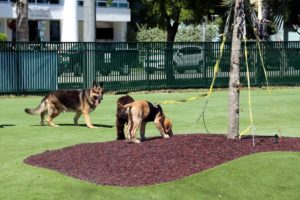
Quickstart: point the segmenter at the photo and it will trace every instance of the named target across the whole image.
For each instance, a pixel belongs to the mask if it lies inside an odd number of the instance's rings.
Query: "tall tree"
[[[139,0],[144,6],[139,5],[139,15],[145,20],[137,23],[147,24],[147,26],[152,27],[159,25],[159,27],[167,31],[167,36],[166,40],[170,42],[174,41],[177,33],[179,24],[183,22],[187,24],[197,24],[202,23],[204,16],[211,15],[217,13],[221,14],[223,12],[217,12],[223,9],[219,4],[220,0],[212,0],[208,1],[204,0]],[[135,0],[133,5],[137,5]]]
[[[147,7],[148,7],[148,15],[153,16],[158,22],[159,26],[166,30],[167,32],[167,36],[166,40],[169,42],[174,42],[175,38],[180,22],[189,19],[191,16],[191,11],[189,8],[189,0],[142,0],[143,4]]]
[[[95,59],[95,49],[96,31],[96,4],[95,0],[85,0],[84,3],[84,20],[83,24],[84,28],[84,34],[83,36],[84,42],[88,42],[90,43],[86,43],[86,64],[83,70],[84,70],[84,77],[85,75],[84,81],[85,79],[84,86],[86,87],[90,87],[88,86],[92,85],[93,81],[96,80]]]
[[[28,0],[13,0],[11,1],[13,6],[16,6],[16,13],[17,17],[16,24],[16,40],[24,42],[29,41],[29,34],[28,15]]]
[[[241,41],[239,37],[239,29],[241,25],[243,14],[244,0],[235,0],[234,17],[233,27],[232,42],[230,69],[229,92],[229,115],[228,132],[227,137],[230,139],[234,139],[239,133],[239,101],[240,79],[240,61],[241,45]]]
[[[95,0],[85,0],[84,3],[84,17],[83,26],[84,30],[83,35],[83,40],[86,42],[95,42],[96,38],[96,9]]]
[[[240,78],[240,57],[241,49],[240,30],[244,28],[241,24],[244,19],[243,19],[245,12],[244,5],[250,6],[250,1],[248,0],[223,0],[223,3],[228,4],[235,1],[234,18],[232,39],[231,60],[230,69],[229,92],[229,116],[228,131],[227,138],[232,139],[239,135],[239,100]],[[284,19],[286,19],[285,23],[299,24],[300,20],[300,13],[299,9],[293,9],[299,4],[300,4],[298,0],[278,0],[280,1],[263,0],[263,9],[269,9],[262,12],[262,19],[256,23],[263,23],[263,20],[266,20],[266,16],[269,16],[265,12],[270,13],[274,20],[277,24],[282,23]],[[264,32],[261,36],[263,38],[265,37]],[[255,20],[257,18],[251,18]]]
[[[273,23],[277,28],[281,26],[283,24],[286,26],[294,28],[294,32],[295,31],[300,34],[299,28],[300,24],[300,8],[299,10],[300,5],[300,1],[298,0],[280,0],[276,1],[268,0],[263,0],[264,3],[267,11],[267,16]]]

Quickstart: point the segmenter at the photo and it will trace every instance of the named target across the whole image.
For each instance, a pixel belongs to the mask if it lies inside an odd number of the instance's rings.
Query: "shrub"
[[[148,28],[145,26],[141,26],[143,27],[138,27],[137,37],[137,41],[142,42],[157,42],[166,41],[167,35],[166,31],[164,31],[158,28],[159,27],[152,28]]]
[[[0,41],[7,41],[8,39],[6,34],[2,33],[0,33]]]
[[[203,29],[201,25],[189,25],[181,24],[178,28],[178,30],[175,38],[175,42],[196,42],[203,41]],[[167,32],[157,27],[153,28],[148,28],[145,26],[143,26],[138,28],[139,29],[137,33],[137,41],[142,42],[157,42],[166,41],[167,36]],[[219,32],[218,26],[216,24],[212,23],[206,26],[206,41],[215,41],[218,36]]]

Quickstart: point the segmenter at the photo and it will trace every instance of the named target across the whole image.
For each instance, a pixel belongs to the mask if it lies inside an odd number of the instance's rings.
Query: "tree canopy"
[[[178,28],[179,24],[183,22],[186,24],[200,24],[203,20],[203,16],[211,15],[216,13],[216,10],[222,8],[218,6],[220,0],[212,0],[208,1],[200,0],[152,0],[144,0],[134,1],[130,1],[132,12],[133,18],[137,17],[139,19],[132,19],[137,23],[141,25],[145,24],[149,27],[158,27],[162,29],[167,31],[167,41],[174,41]]]

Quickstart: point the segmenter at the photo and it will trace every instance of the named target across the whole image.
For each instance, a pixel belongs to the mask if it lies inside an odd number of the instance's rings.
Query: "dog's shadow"
[[[69,126],[76,127],[87,127],[86,124],[80,124],[76,125],[71,123],[69,124],[63,123],[65,124],[56,124],[59,125],[61,127],[65,127]],[[112,128],[115,126],[103,124],[93,124],[94,126],[100,128],[100,127],[103,128]],[[40,125],[30,125],[33,126],[42,126]],[[47,126],[49,125],[45,125],[43,126]]]
[[[0,124],[0,128],[10,127],[15,126],[17,125],[13,124]]]
[[[80,124],[76,125],[72,124],[58,124],[58,125],[63,127],[64,126],[73,126],[77,127],[75,126],[83,127],[87,127],[87,125],[85,124]],[[112,128],[115,126],[103,124],[92,124],[96,127],[107,128]]]

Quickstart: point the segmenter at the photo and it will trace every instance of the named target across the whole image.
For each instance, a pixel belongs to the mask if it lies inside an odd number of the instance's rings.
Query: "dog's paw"
[[[169,135],[166,135],[166,134],[162,137],[165,138],[169,138]]]
[[[96,127],[92,125],[87,127],[90,128],[95,129],[99,127]]]
[[[46,125],[47,124],[43,121],[41,121],[40,124],[42,126]]]
[[[127,140],[130,144],[131,143],[139,144],[140,142],[140,140],[136,139],[129,139]]]
[[[140,142],[140,140],[134,139],[133,142],[137,144],[141,143]]]
[[[59,125],[53,124],[52,124],[49,126],[57,128],[58,126],[59,128]]]

